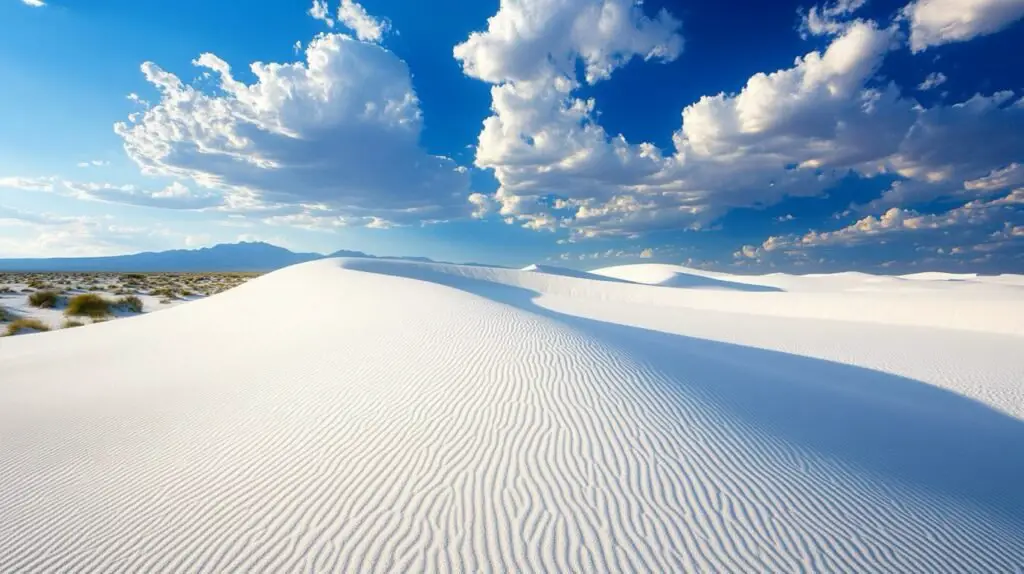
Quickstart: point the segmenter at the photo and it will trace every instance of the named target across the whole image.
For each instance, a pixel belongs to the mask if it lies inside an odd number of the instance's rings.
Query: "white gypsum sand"
[[[875,277],[866,275],[733,277],[664,266],[598,270],[620,282],[543,272],[362,259],[331,259],[302,264],[255,279],[231,291],[152,314],[76,329],[0,339],[0,572],[225,572],[386,571],[1013,572],[1024,566],[1024,283],[1021,278]]]

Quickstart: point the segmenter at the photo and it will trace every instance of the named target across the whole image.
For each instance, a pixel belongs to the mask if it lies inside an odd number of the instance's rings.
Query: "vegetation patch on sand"
[[[229,290],[259,275],[259,273],[217,272],[183,273],[91,272],[0,272],[0,335],[4,335],[9,323],[18,319],[34,319],[50,329],[73,327],[158,310]]]
[[[60,295],[58,292],[50,290],[32,292],[28,297],[28,301],[31,306],[41,308],[55,308],[58,304],[60,300]]]
[[[22,318],[11,322],[7,326],[6,335],[11,336],[28,333],[49,331],[51,329],[38,319],[28,318]]]
[[[126,295],[121,297],[120,297],[115,301],[114,306],[122,310],[133,313],[142,313],[144,308],[143,301],[138,297],[134,295]]]
[[[112,314],[113,306],[111,302],[100,295],[91,293],[84,293],[73,297],[69,301],[64,315],[73,316],[86,316],[94,319],[108,316]]]

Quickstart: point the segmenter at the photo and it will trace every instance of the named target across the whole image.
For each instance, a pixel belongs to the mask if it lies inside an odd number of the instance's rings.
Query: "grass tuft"
[[[132,295],[126,295],[128,296],[123,296],[117,299],[115,306],[117,307],[133,313],[142,313],[144,305],[142,301],[139,297]]]
[[[32,293],[28,296],[28,301],[31,306],[42,308],[52,308],[56,307],[59,301],[59,294],[55,291],[45,290]]]
[[[86,293],[75,296],[69,300],[65,315],[72,316],[87,316],[94,319],[111,316],[112,308],[111,302],[99,295],[91,293]]]
[[[18,319],[8,324],[6,334],[10,336],[16,335],[25,330],[39,332],[50,331],[49,327],[37,319],[27,318],[21,318],[23,319]]]

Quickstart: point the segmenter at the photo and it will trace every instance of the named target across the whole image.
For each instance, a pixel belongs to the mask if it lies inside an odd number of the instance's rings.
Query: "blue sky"
[[[584,268],[641,261],[660,261],[742,272],[856,270],[882,272],[929,270],[1024,273],[1024,66],[1024,0],[836,0],[819,4],[786,1],[542,0],[483,2],[384,0],[254,1],[239,6],[196,0],[83,3],[60,0],[0,0],[0,257],[100,255],[260,240],[303,251],[363,250],[370,253],[518,265],[540,261]]]

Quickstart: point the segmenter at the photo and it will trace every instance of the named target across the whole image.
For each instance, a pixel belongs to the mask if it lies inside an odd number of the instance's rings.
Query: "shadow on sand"
[[[677,385],[712,398],[739,418],[785,441],[897,480],[916,489],[966,501],[1024,528],[1024,422],[974,400],[915,380],[860,367],[819,359],[604,322],[559,313],[533,303],[538,294],[528,289],[447,274],[432,267],[405,263],[345,261],[345,268],[433,282],[478,295],[583,331],[642,360],[670,378]]]
[[[754,284],[749,284],[686,273],[678,272],[669,279],[656,285],[660,286],[676,288],[707,289],[715,289],[748,292],[783,292],[784,290],[778,287]]]

